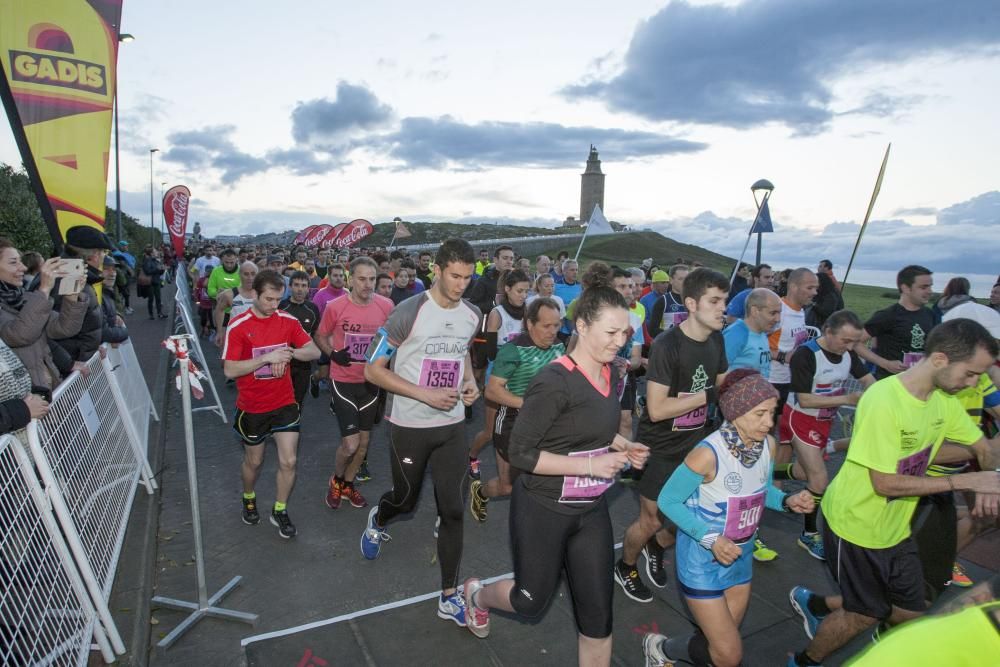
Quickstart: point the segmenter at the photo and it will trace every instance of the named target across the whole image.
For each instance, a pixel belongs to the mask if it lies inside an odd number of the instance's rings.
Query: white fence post
[[[224,423],[229,423],[223,407],[206,357],[201,347],[199,336],[199,329],[195,326],[191,312],[190,290],[186,279],[186,264],[181,262],[178,266],[178,276],[183,274],[185,278],[176,280],[176,288],[175,305],[178,312],[179,323],[175,326],[175,333],[185,333],[189,335],[198,361],[203,369],[213,396],[215,404],[193,408],[192,412],[207,410],[217,413]]]
[[[148,495],[152,495],[157,487],[153,472],[147,460],[147,453],[148,431],[140,436],[136,425],[131,417],[129,408],[113,369],[112,364],[105,351],[101,353],[101,364],[108,378],[111,391],[118,409],[118,416],[122,421],[132,447],[134,455],[140,467],[140,476]]]

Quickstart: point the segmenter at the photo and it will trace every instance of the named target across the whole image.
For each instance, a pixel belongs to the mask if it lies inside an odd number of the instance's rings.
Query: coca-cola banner
[[[311,232],[304,237],[302,244],[307,248],[311,248],[316,247],[323,237],[333,229],[330,225],[317,225]]]
[[[373,233],[373,226],[369,221],[362,219],[355,219],[346,225],[339,233],[334,243],[337,248],[347,248],[352,247],[365,238]]]
[[[335,247],[335,243],[339,235],[347,225],[347,223],[341,223],[337,225],[323,238],[319,244],[319,249],[331,249]]]
[[[171,188],[164,194],[162,204],[165,224],[169,232],[172,244],[176,254],[180,258],[184,257],[185,236],[189,213],[190,191],[186,186],[179,185]]]
[[[308,226],[297,234],[293,241],[293,245],[298,245],[302,243],[309,233],[313,231],[318,225],[311,225]]]

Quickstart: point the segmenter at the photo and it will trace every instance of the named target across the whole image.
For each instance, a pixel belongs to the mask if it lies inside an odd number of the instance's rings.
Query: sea
[[[938,293],[943,289],[950,279],[959,275],[966,278],[970,281],[972,296],[976,298],[988,298],[993,285],[997,282],[998,278],[997,274],[960,273],[934,272],[933,277],[933,283],[934,291]],[[894,289],[898,269],[894,270],[887,270],[865,269],[852,267],[848,280],[849,284],[857,284],[883,287]],[[834,274],[838,280],[843,281],[845,266],[834,267]],[[794,266],[796,265],[779,262],[770,262],[774,266]]]

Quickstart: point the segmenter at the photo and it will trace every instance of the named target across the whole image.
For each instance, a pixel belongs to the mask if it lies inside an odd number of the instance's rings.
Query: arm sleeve
[[[657,506],[664,515],[677,525],[679,529],[693,539],[700,542],[709,531],[708,525],[698,517],[695,513],[685,506],[685,502],[703,482],[704,476],[698,474],[689,468],[686,463],[682,463],[672,474],[660,492],[657,501]]]
[[[877,337],[886,334],[891,330],[892,320],[891,309],[884,309],[874,313],[864,326],[865,331],[872,337]]]
[[[870,372],[864,362],[856,353],[854,350],[849,350],[849,353],[851,361],[850,375],[856,379],[860,379],[869,374]]]
[[[749,292],[745,290],[739,293],[731,300],[726,309],[726,315],[740,319],[745,318],[745,303]]]
[[[808,347],[804,346],[797,349],[793,354],[790,361],[791,379],[790,390],[799,393],[812,393],[813,380],[816,372],[816,365],[815,352]]]
[[[420,306],[426,297],[404,301],[393,309],[384,326],[389,335],[389,341],[394,347],[398,347],[409,335],[415,321]]]
[[[216,272],[213,272],[208,279],[206,288],[209,298],[213,300],[217,298],[218,289],[219,287],[218,282],[220,282],[216,280]]]
[[[662,331],[661,327],[665,309],[665,297],[660,296],[655,302],[652,309],[652,313],[649,320],[648,329],[651,337],[655,339]]]
[[[70,353],[58,343],[51,339],[48,342],[54,365],[63,376],[69,375],[73,369],[74,359]]]
[[[727,362],[730,366],[737,359],[747,343],[749,336],[749,331],[745,325],[735,324],[724,329],[722,333],[724,339]]]
[[[492,373],[493,376],[505,379],[510,379],[520,363],[518,349],[516,345],[505,345],[500,349],[495,358]]]
[[[509,461],[512,466],[529,472],[534,470],[541,452],[538,446],[543,440],[551,425],[564,410],[568,404],[567,388],[564,381],[554,369],[545,368],[537,375],[524,395],[524,402],[514,426],[508,448]]]
[[[647,380],[668,387],[677,387],[673,377],[677,350],[668,347],[661,338],[659,342],[654,341],[651,345],[648,359]]]
[[[0,405],[0,434],[4,434],[21,429],[29,423],[31,419],[30,412],[23,399],[15,398],[4,401]]]
[[[985,385],[982,392],[984,406],[988,408],[997,407],[1000,403],[1000,392],[992,381],[987,375]]]
[[[289,338],[293,347],[300,348],[312,342],[312,338],[304,329],[298,319],[294,319],[294,321],[288,320],[286,325],[289,330]]]

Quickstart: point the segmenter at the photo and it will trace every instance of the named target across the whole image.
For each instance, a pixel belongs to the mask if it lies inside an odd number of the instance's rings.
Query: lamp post
[[[115,169],[116,191],[116,235],[119,242],[123,239],[121,211],[120,181],[119,148],[118,95],[118,74],[116,69],[115,79],[114,104],[115,149]],[[127,33],[121,33],[118,38],[119,43],[128,43],[134,40],[134,36]]]
[[[154,190],[153,167],[153,159],[154,153],[159,151],[158,147],[149,149],[150,159],[150,225],[152,234],[151,243],[155,248],[155,225],[154,202]]]
[[[768,179],[760,179],[751,186],[751,191],[754,197],[755,202],[758,214],[763,203],[769,196],[775,187]],[[755,266],[759,266],[761,262],[762,246],[762,234],[759,230],[757,233],[757,241]],[[759,202],[757,192],[765,192]]]
[[[162,202],[163,202],[164,186],[167,185],[167,182],[161,182],[160,193],[160,200],[161,204],[160,208],[161,228],[161,243],[162,241],[162,237],[165,232],[165,221]]]

